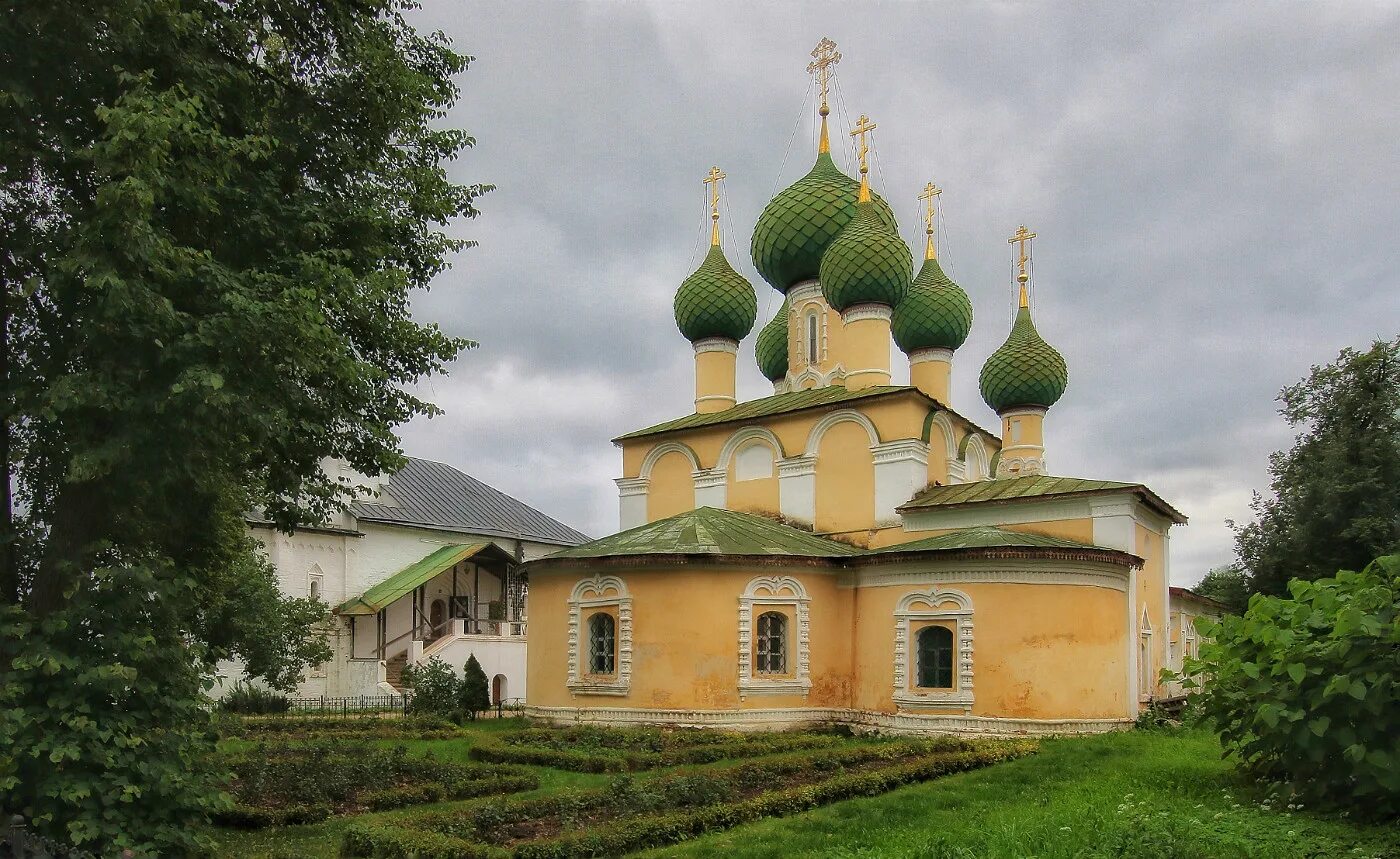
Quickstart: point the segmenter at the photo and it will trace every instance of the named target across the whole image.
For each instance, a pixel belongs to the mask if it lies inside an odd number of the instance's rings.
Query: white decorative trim
[[[795,374],[790,371],[787,379],[789,390],[802,390],[802,382],[811,381],[817,383],[812,387],[824,387],[844,381],[847,375],[842,364],[836,364],[831,370],[825,373],[820,372],[815,366],[810,365],[800,372]]]
[[[898,525],[900,521],[896,509],[906,502],[922,487],[927,483],[929,447],[921,439],[899,439],[870,447],[873,460],[875,490],[874,494],[876,526]]]
[[[925,560],[871,566],[843,572],[838,579],[838,587],[867,587],[925,585],[932,583],[987,584],[1060,585],[1101,588],[1127,593],[1127,568],[1107,563],[1077,561],[1071,566],[1047,566],[1047,562],[1038,560],[1020,563],[1005,559],[986,561],[960,559],[944,562],[949,566]]]
[[[729,436],[722,447],[718,457],[717,468],[727,471],[734,456],[740,448],[749,442],[754,441],[765,442],[772,450],[775,462],[782,459],[786,456],[780,440],[772,431],[765,427],[755,426],[747,426],[739,429]]]
[[[632,600],[624,581],[616,576],[596,574],[577,583],[569,597],[568,658],[569,672],[567,686],[574,695],[596,695],[627,696],[630,691],[632,644]],[[588,675],[583,670],[584,653],[580,641],[583,609],[616,607],[618,613],[616,670],[612,680],[605,680]]]
[[[649,487],[649,478],[619,478],[614,481],[618,488],[619,498],[619,529],[625,530],[645,524],[647,515],[647,495]]]
[[[958,459],[958,452],[955,428],[946,411],[938,410],[929,421],[930,429],[937,427],[940,431],[945,443],[945,456],[947,463],[950,483],[955,482],[960,482],[963,474],[963,465]],[[929,444],[932,448],[931,434]]]
[[[692,472],[695,507],[710,507],[718,509],[725,508],[727,501],[727,469],[717,467],[709,470],[699,470]]]
[[[526,706],[524,715],[562,725],[587,724],[618,726],[654,725],[721,728],[745,731],[769,731],[837,724],[848,725],[859,730],[904,734],[951,734],[967,736],[1058,736],[1091,734],[1131,729],[1132,718],[1072,719],[1045,720],[945,714],[901,713],[893,714],[842,708],[809,708],[805,707],[715,710],[650,709],[642,708],[589,708]]]
[[[866,431],[872,448],[881,443],[878,432],[867,415],[852,409],[842,409],[825,415],[813,425],[809,433],[804,453],[806,456],[813,457],[817,455],[821,440],[825,433],[835,425],[844,422],[853,422],[858,424]]]
[[[738,688],[741,701],[748,695],[767,695],[800,694],[805,697],[810,689],[810,634],[809,597],[801,582],[790,576],[752,578],[739,600],[738,646]],[[752,628],[754,619],[753,608],[757,606],[795,606],[795,630],[790,630],[790,635],[795,634],[797,646],[788,653],[795,663],[791,677],[776,679],[753,676]]]
[[[841,313],[843,324],[851,324],[858,321],[875,320],[889,322],[892,318],[892,307],[879,303],[860,303],[847,308]]]
[[[973,612],[971,599],[964,592],[934,588],[929,591],[910,593],[901,598],[895,609],[894,691],[893,700],[898,707],[949,707],[962,708],[964,714],[970,714],[973,703]],[[922,690],[912,685],[916,671],[911,644],[911,624],[915,621],[952,621],[956,624],[955,641],[957,652],[957,680],[952,690]],[[947,602],[953,603],[953,609],[941,608]],[[914,607],[925,603],[925,608]]]
[[[912,365],[928,362],[952,363],[954,353],[952,349],[941,347],[925,347],[914,350],[908,354],[909,362]]]
[[[701,470],[697,455],[689,446],[679,442],[667,441],[657,445],[649,450],[641,465],[638,477],[649,480],[652,471],[658,461],[668,453],[677,452],[685,456],[690,462],[692,471]]]
[[[779,507],[782,515],[796,521],[810,524],[815,521],[816,492],[815,457],[805,456],[797,456],[778,461],[777,466],[779,485]]]
[[[1013,417],[1043,417],[1048,411],[1045,407],[1027,406],[1009,408],[998,415],[1004,420]]]
[[[824,304],[824,299],[819,281],[815,279],[807,279],[792,285],[786,293],[791,307],[796,307],[800,304],[813,300],[819,301]]]
[[[722,352],[737,355],[739,345],[737,341],[726,337],[711,337],[699,339],[693,342],[694,352],[698,354],[709,352]]]
[[[973,431],[964,440],[964,450],[961,458],[964,464],[964,482],[974,482],[991,478],[989,455],[981,434]],[[1003,452],[1003,459],[999,461],[998,472],[999,474],[1005,461]]]
[[[734,396],[722,395],[707,395],[695,398],[695,402],[698,408],[700,403],[715,401],[719,401],[726,402],[732,405],[738,402]]]

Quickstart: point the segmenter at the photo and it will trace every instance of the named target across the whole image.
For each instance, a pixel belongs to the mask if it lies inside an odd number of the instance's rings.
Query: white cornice
[[[892,320],[892,309],[889,305],[877,303],[861,303],[849,307],[842,312],[842,319],[844,324],[850,324],[858,321],[873,320],[888,322]]]
[[[935,361],[947,363],[951,363],[954,353],[952,349],[940,347],[927,347],[917,349],[907,354],[911,365]]]
[[[738,354],[738,341],[725,337],[711,337],[693,341],[694,350],[697,355],[706,352],[723,352],[731,354]]]

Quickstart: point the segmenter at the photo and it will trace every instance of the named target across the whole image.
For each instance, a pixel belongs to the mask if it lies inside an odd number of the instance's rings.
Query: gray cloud
[[[845,128],[862,111],[877,121],[874,185],[892,202],[911,247],[920,247],[917,192],[931,177],[945,189],[943,259],[975,301],[975,330],[956,358],[954,407],[989,427],[996,423],[975,389],[977,369],[1006,335],[1011,305],[1008,235],[1022,221],[1036,230],[1036,324],[1069,360],[1072,386],[1047,421],[1049,466],[1057,473],[1145,481],[1193,518],[1174,538],[1173,578],[1188,583],[1232,555],[1225,518],[1247,519],[1250,491],[1267,486],[1267,453],[1290,442],[1273,399],[1279,389],[1346,346],[1396,334],[1400,305],[1392,269],[1400,175],[1395,166],[1400,84],[1400,9],[1355,3],[1274,5],[1264,17],[1253,4],[1069,5],[462,3],[428,0],[415,21],[444,31],[477,60],[461,79],[463,98],[448,120],[475,135],[480,144],[451,167],[455,179],[497,183],[478,220],[452,226],[455,233],[481,241],[414,304],[417,314],[483,343],[423,388],[448,414],[404,429],[409,452],[446,460],[592,534],[614,529],[620,457],[610,437],[691,409],[691,357],[670,316],[672,291],[699,262],[707,229],[700,178],[712,163],[726,169],[726,253],[759,290],[761,325],[780,303],[747,259],[749,231],[770,195],[802,174],[813,160],[814,109],[804,68],[812,44],[829,34],[843,51],[833,130],[839,160],[850,161]],[[740,396],[761,396],[770,390],[752,365],[752,336],[740,354]]]

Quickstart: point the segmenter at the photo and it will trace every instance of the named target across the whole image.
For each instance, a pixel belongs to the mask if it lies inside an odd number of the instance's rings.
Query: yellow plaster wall
[[[728,509],[744,512],[763,512],[778,513],[780,500],[776,464],[772,477],[746,480],[736,480],[734,466],[731,462],[728,472],[727,495],[727,505]]]
[[[910,384],[946,406],[951,403],[951,362],[938,359],[910,363]]]
[[[653,521],[675,515],[695,508],[694,485],[691,463],[685,455],[675,450],[660,457],[652,469],[647,496],[647,521]]]
[[[1033,719],[1056,718],[1120,718],[1126,713],[1125,593],[1111,589],[1070,585],[960,584],[948,586],[969,595],[973,606],[973,662],[974,715]],[[926,585],[909,584],[860,588],[856,603],[856,686],[853,699],[857,708],[893,713],[895,611],[898,601],[911,592],[928,591],[938,583],[934,578]],[[926,712],[949,712],[932,707]]]
[[[795,374],[805,371],[809,367],[807,321],[809,313],[815,311],[824,322],[825,342],[819,345],[819,359],[815,367],[818,372],[826,374],[842,362],[846,349],[846,333],[841,316],[828,305],[819,292],[813,297],[790,305],[789,333],[789,368]],[[815,387],[816,383],[811,381],[802,383],[801,388]],[[819,340],[823,336],[819,329]]]
[[[722,411],[735,405],[736,365],[737,354],[726,351],[715,351],[696,352],[696,411],[701,414]],[[724,399],[709,399],[717,396]]]
[[[1163,547],[1162,537],[1140,524],[1135,524],[1136,554],[1144,558],[1144,567],[1137,573],[1138,589],[1135,617],[1141,617],[1142,607],[1146,607],[1152,629],[1150,686],[1156,694],[1161,685],[1158,681],[1161,669],[1165,667],[1165,650],[1168,637],[1168,608],[1164,601],[1167,591],[1164,580]]]
[[[530,641],[527,675],[532,706],[639,707],[662,709],[763,709],[775,707],[848,707],[851,682],[849,591],[836,588],[835,574],[804,569],[788,570],[711,568],[707,570],[664,569],[607,571],[624,579],[631,597],[633,623],[631,688],[628,696],[573,695],[568,688],[568,597],[579,580],[592,574],[583,570],[532,572],[530,602]],[[741,702],[738,690],[738,601],[751,579],[760,576],[790,575],[802,582],[810,597],[810,693],[804,702],[802,695],[752,696]],[[794,622],[789,629],[789,659],[796,664],[798,631]]]
[[[821,440],[816,467],[816,516],[815,527],[817,531],[841,532],[870,527],[874,522],[874,474],[869,435],[866,430],[854,422],[842,422],[827,430]]]
[[[845,325],[843,362],[847,373],[846,386],[853,391],[876,385],[888,385],[890,380],[890,353],[891,331],[890,320],[886,318],[857,319]]]

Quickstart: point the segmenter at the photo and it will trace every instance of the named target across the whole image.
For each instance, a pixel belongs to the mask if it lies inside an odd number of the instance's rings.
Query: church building
[[[816,161],[808,173],[771,199],[752,230],[754,267],[784,301],[756,336],[757,367],[774,386],[772,397],[736,402],[737,347],[757,323],[756,289],[727,262],[721,242],[718,168],[707,177],[712,244],[701,266],[680,284],[674,303],[676,324],[695,352],[695,412],[621,435],[620,532],[530,562],[531,643],[527,671],[531,714],[560,722],[685,724],[754,729],[837,722],[871,729],[989,734],[1096,732],[1124,726],[1160,691],[1156,679],[1169,658],[1169,530],[1186,518],[1142,483],[1052,475],[1045,464],[1053,410],[1069,384],[1065,360],[1037,331],[1027,287],[1031,233],[1023,226],[1013,234],[1019,306],[1006,340],[980,367],[981,397],[1001,419],[995,431],[981,427],[951,400],[950,373],[974,319],[969,295],[939,267],[935,225],[939,188],[924,188],[926,243],[918,271],[889,206],[871,187],[869,134],[876,126],[862,115],[852,132],[859,156],[859,179],[844,174],[830,156],[827,93],[836,47],[825,39],[813,53],[822,117]],[[910,386],[891,385],[891,340],[909,361]]]

